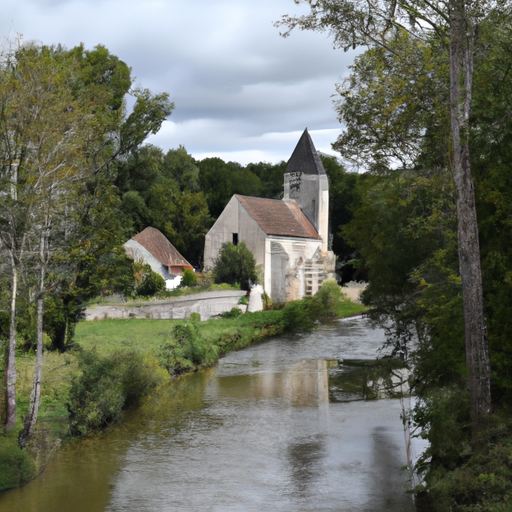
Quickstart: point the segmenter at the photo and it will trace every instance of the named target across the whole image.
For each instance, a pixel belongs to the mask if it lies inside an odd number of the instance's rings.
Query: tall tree
[[[148,90],[135,90],[136,101],[132,113],[125,115],[123,98],[131,83],[128,67],[101,47],[92,52],[84,52],[82,46],[69,52],[59,47],[50,47],[31,44],[16,47],[7,51],[0,67],[0,177],[3,188],[0,198],[3,208],[0,214],[0,232],[3,244],[11,256],[11,311],[8,356],[6,360],[6,428],[13,427],[16,415],[15,390],[16,374],[14,356],[16,345],[16,299],[20,272],[27,256],[40,273],[33,295],[37,305],[36,367],[29,409],[19,441],[22,448],[32,434],[38,414],[42,373],[42,351],[45,296],[62,294],[64,281],[75,286],[84,270],[82,261],[71,258],[74,248],[88,243],[87,236],[101,230],[98,224],[94,225],[99,197],[104,199],[113,179],[116,159],[141,143],[149,133],[156,132],[173,107],[166,95],[152,95]],[[90,273],[91,257],[90,251],[87,255]]]
[[[466,360],[470,375],[468,384],[471,396],[472,421],[475,433],[481,423],[491,411],[490,369],[484,310],[478,229],[469,151],[469,127],[477,29],[482,20],[489,14],[491,6],[483,0],[454,0],[434,2],[427,0],[411,0],[400,2],[392,0],[361,2],[354,0],[295,0],[295,2],[309,4],[311,10],[309,14],[297,17],[284,16],[280,23],[288,27],[287,36],[294,27],[307,30],[329,31],[334,38],[334,46],[345,49],[358,46],[381,47],[392,53],[397,51],[389,46],[389,41],[396,30],[402,29],[421,41],[437,36],[448,43],[450,54],[450,103],[451,167],[456,196],[458,222],[459,264],[463,293],[465,332]]]

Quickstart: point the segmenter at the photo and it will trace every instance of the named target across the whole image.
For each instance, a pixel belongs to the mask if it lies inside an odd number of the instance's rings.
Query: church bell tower
[[[296,146],[288,162],[284,177],[284,200],[295,200],[300,208],[317,230],[322,240],[322,251],[327,252],[328,248],[329,218],[329,188],[328,179],[324,167],[306,128]]]

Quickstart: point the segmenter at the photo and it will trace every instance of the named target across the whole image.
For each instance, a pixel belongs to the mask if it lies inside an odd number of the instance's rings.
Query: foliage
[[[161,347],[159,355],[159,363],[171,373],[181,373],[195,367],[202,365],[212,365],[217,361],[218,353],[217,347],[207,342],[204,338],[200,336],[198,327],[195,322],[191,322],[175,325],[172,330],[167,341]]]
[[[343,166],[334,158],[320,155],[325,170],[329,181],[329,221],[332,232],[332,249],[338,260],[337,269],[343,282],[348,282],[354,280],[365,280],[366,276],[363,268],[358,268],[352,263],[358,253],[350,244],[342,228],[352,220],[354,208],[358,201],[358,189],[357,185],[361,178],[360,174],[353,172],[347,172]]]
[[[500,423],[491,436],[492,440],[487,451],[467,456],[462,464],[450,471],[444,471],[432,472],[431,479],[432,494],[435,499],[436,509],[442,512],[452,510],[463,512],[505,512],[510,510],[510,502],[512,498],[512,468],[510,463],[512,456],[512,440],[506,424]],[[491,422],[496,419],[491,417]]]
[[[283,328],[285,332],[291,332],[304,330],[305,332],[312,329],[318,319],[324,318],[325,311],[321,300],[317,297],[305,297],[301,300],[292,301],[286,304],[282,311],[282,318]]]
[[[319,299],[323,307],[323,315],[326,317],[337,317],[340,304],[347,301],[347,300],[336,280],[325,280],[322,285],[315,295],[316,298]]]
[[[445,148],[449,129],[446,106],[448,94],[447,80],[449,63],[446,49],[431,39],[427,41],[412,37],[406,30],[397,30],[387,43],[387,48],[373,47],[357,57],[351,67],[352,74],[336,87],[339,97],[336,104],[339,120],[347,126],[335,143],[336,148],[347,162],[359,169],[380,171],[394,167],[410,169],[430,150],[430,157],[438,159],[439,164],[448,164]]]
[[[137,403],[146,396],[163,381],[163,377],[154,361],[147,358],[140,352],[133,351],[115,352],[106,357],[100,357],[93,351],[83,351],[78,354],[79,367],[82,375],[74,378],[72,382],[67,405],[69,412],[71,434],[80,436],[105,426],[119,419],[124,409]]]
[[[17,440],[14,436],[9,436],[4,432],[0,437],[0,490],[8,489],[21,486],[31,480],[35,475],[35,466],[33,461],[28,455],[26,450],[22,450],[18,445]]]
[[[262,189],[261,179],[255,174],[244,168],[239,164],[232,162],[226,163],[218,157],[202,159],[199,163],[199,178],[201,189],[205,191],[210,212],[216,218],[220,215],[233,194],[237,194],[257,196],[261,195]]]
[[[236,307],[234,307],[229,311],[225,312],[221,314],[221,317],[227,319],[232,318],[236,318],[242,315],[243,314],[240,308]]]
[[[273,301],[269,295],[265,292],[263,292],[262,296],[263,308],[265,311],[273,309],[274,303],[273,305]]]
[[[146,297],[153,296],[162,291],[165,290],[165,279],[160,275],[152,270],[149,264],[144,264],[137,274],[136,280],[139,282],[136,289],[137,295]]]
[[[187,268],[183,270],[182,277],[180,284],[181,287],[188,287],[195,286],[197,281],[197,279],[194,271],[190,269]]]
[[[215,264],[213,271],[214,278],[216,283],[240,284],[242,289],[249,289],[249,281],[254,283],[257,282],[256,263],[253,255],[244,242],[240,242],[237,246],[230,242],[225,242],[222,246]]]

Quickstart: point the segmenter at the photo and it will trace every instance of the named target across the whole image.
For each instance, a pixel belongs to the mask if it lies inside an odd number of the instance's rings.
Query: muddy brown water
[[[413,498],[405,492],[409,487],[403,430],[400,418],[401,406],[397,399],[365,400],[352,389],[345,396],[342,389],[333,389],[343,359],[374,359],[384,339],[383,331],[371,329],[364,319],[357,318],[322,327],[309,334],[273,339],[227,356],[214,368],[178,379],[125,418],[122,423],[91,439],[69,443],[55,455],[40,477],[24,487],[0,494],[0,512],[110,512],[231,511],[235,512],[286,511],[414,512]]]

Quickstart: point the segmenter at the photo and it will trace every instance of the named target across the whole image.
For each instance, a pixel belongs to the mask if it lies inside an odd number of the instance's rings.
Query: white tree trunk
[[[11,263],[12,267],[10,321],[9,334],[9,342],[6,359],[5,368],[6,417],[5,428],[8,429],[14,427],[16,420],[16,383],[17,377],[15,361],[16,341],[17,334],[16,327],[16,302],[18,279],[18,274],[15,259],[11,252]]]
[[[40,273],[39,288],[37,297],[37,334],[36,357],[36,363],[28,412],[24,420],[24,426],[19,438],[19,447],[24,448],[26,444],[33,434],[37,420],[40,403],[42,372],[43,334],[43,326],[44,304],[45,280],[46,263],[45,259],[47,240],[45,229],[40,239]]]

